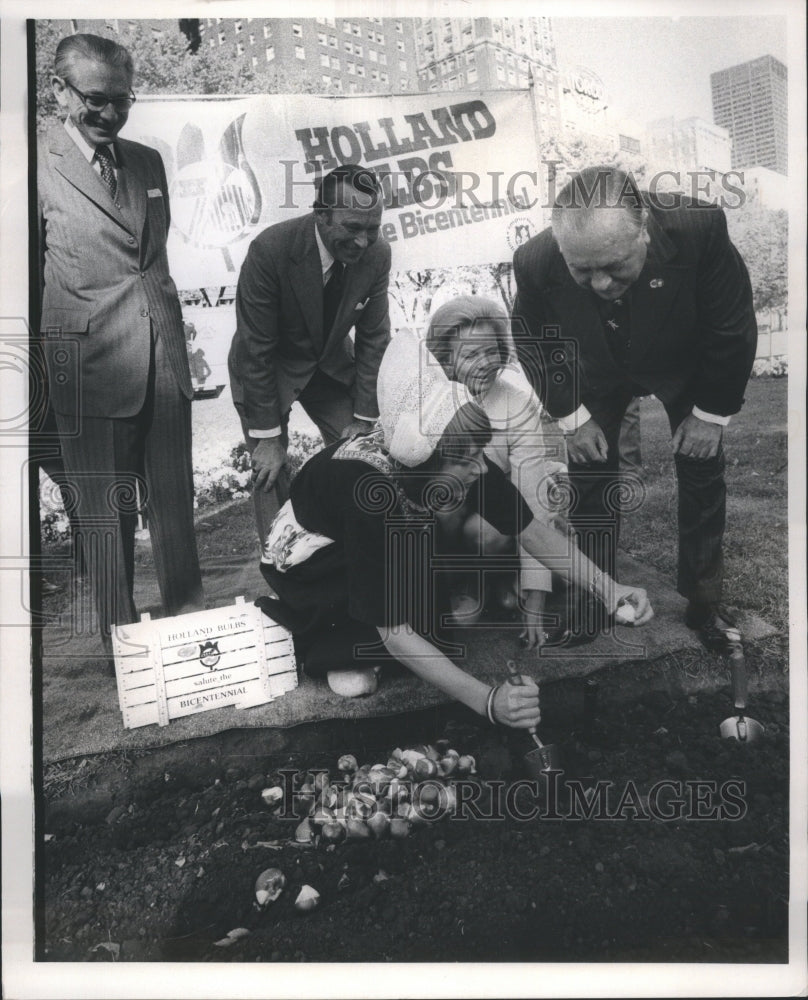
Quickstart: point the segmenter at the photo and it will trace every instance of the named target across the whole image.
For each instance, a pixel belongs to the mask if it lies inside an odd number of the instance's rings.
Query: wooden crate
[[[120,706],[125,729],[154,724],[165,726],[173,719],[225,706],[241,709],[267,703],[295,688],[298,682],[292,637],[288,630],[271,620],[258,608],[239,597],[232,606],[155,620],[145,613],[140,622],[113,628],[113,645]]]

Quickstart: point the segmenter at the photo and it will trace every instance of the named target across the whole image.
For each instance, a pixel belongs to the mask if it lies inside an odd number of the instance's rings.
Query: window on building
[[[324,46],[327,45],[327,36],[326,32],[322,31],[317,32],[318,43]]]
[[[453,75],[449,77],[447,82],[449,87],[453,88],[456,87],[458,78],[457,79],[457,75]]]
[[[388,84],[389,82],[388,74],[385,72],[381,72],[380,75],[380,81],[384,84]]]
[[[347,65],[347,71],[349,75],[355,75],[356,70],[356,66],[354,62],[348,60]]]
[[[299,23],[292,23],[292,33],[294,37],[302,37],[302,25]]]
[[[332,79],[332,86],[334,90],[338,92],[342,92],[343,88],[341,79],[337,78],[338,79]]]
[[[405,77],[401,77],[399,83],[399,88],[403,91],[409,90],[409,80]]]
[[[350,21],[345,20],[342,24],[342,31],[346,33],[350,33],[351,27]]]
[[[332,56],[330,64],[332,69],[339,70],[340,68],[340,58]]]
[[[334,48],[338,48],[338,41],[336,35],[328,35],[328,41],[329,47]]]
[[[407,51],[406,50],[404,41],[399,39],[398,41],[397,39],[397,47],[398,51],[403,52]]]
[[[380,65],[385,65],[387,64],[387,60],[386,55],[384,52],[380,52],[379,55],[379,61]]]
[[[356,70],[356,76],[364,78],[366,75],[365,67],[362,65],[357,65]]]
[[[343,46],[345,51],[349,53],[353,53],[353,43],[349,40],[345,40]]]
[[[376,32],[376,40],[377,44],[381,45],[385,45],[385,40],[384,35],[380,32]]]
[[[256,56],[252,56],[251,59],[251,64],[254,70],[258,65],[258,57]]]
[[[408,68],[408,66],[406,60],[402,60],[400,59],[398,63],[400,71],[406,72]]]
[[[374,81],[378,81],[379,79],[379,71],[374,69],[371,73],[371,77]]]
[[[272,45],[267,46],[265,51],[266,53],[266,59],[268,62],[273,60],[275,55],[274,50],[274,46]]]
[[[215,47],[217,43],[215,38],[211,37],[209,40],[209,45],[211,48]]]
[[[354,45],[354,54],[359,57],[363,57],[363,45],[356,43]]]
[[[352,32],[356,37],[361,37],[361,27],[359,24],[353,23],[351,27]]]
[[[369,52],[369,57],[370,61],[374,63],[378,61],[378,54],[376,50],[372,49]]]
[[[328,75],[322,73],[321,80],[326,87],[330,87],[332,82],[332,78]]]
[[[237,55],[243,55],[245,51],[245,47],[242,42],[238,42],[236,46]]]
[[[504,67],[498,63],[496,66],[496,75],[498,80],[503,81],[506,79]]]
[[[354,81],[350,81],[349,84],[349,91],[352,95],[353,94],[357,93],[357,88],[358,90],[357,83]]]
[[[218,44],[221,45],[226,41],[226,35],[224,31],[219,31],[218,36]]]
[[[248,37],[249,42],[250,46],[255,44],[255,35],[254,33],[250,33]]]
[[[467,79],[469,83],[476,82],[478,76],[478,72],[476,66],[468,67],[467,74]]]
[[[234,33],[237,34],[241,33],[243,30],[243,24],[241,20],[237,20],[234,25]]]
[[[320,65],[324,67],[329,67],[330,63],[328,54],[320,54]]]
[[[300,45],[295,45],[295,57],[301,60],[305,60],[305,51],[304,46]]]
[[[395,24],[396,30],[397,32],[402,33],[403,33],[403,22],[400,20],[396,20]]]
[[[263,28],[263,32],[265,39],[270,38],[271,36],[271,26],[268,24],[264,24]]]

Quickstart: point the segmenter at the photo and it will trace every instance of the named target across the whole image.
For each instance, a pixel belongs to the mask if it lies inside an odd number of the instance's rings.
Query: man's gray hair
[[[54,68],[55,75],[67,80],[71,80],[71,71],[76,60],[83,58],[110,66],[123,68],[131,81],[134,75],[134,63],[131,55],[125,47],[111,39],[91,34],[77,33],[61,39],[56,50]]]
[[[583,230],[593,218],[593,214],[600,208],[623,209],[626,217],[639,231],[643,221],[644,202],[632,174],[615,166],[599,165],[584,168],[570,177],[555,199],[551,214],[552,229],[557,230],[561,223],[578,231]]]

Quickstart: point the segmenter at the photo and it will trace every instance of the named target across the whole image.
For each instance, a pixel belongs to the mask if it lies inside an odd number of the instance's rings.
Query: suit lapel
[[[61,128],[56,128],[52,134],[49,149],[54,169],[59,173],[72,185],[114,221],[125,228],[129,228],[127,222],[113,201],[110,191],[67,133]]]
[[[587,364],[598,370],[618,369],[607,344],[600,315],[593,296],[575,283],[560,255],[556,275],[557,283],[547,289],[546,293],[554,316],[561,318],[559,334],[561,341],[574,340],[578,346],[578,358],[586,357]]]
[[[146,219],[147,207],[147,197],[146,184],[144,180],[145,172],[134,148],[123,140],[116,143],[118,157],[118,201],[121,205],[121,211],[129,226],[136,235],[141,238]]]
[[[322,269],[314,233],[314,216],[305,216],[292,247],[290,257],[294,265],[290,270],[290,281],[308,329],[312,341],[317,351],[321,351],[324,341],[324,335],[322,327],[323,295]]]
[[[632,287],[631,296],[631,330],[630,367],[636,370],[640,361],[653,348],[670,314],[681,285],[685,268],[674,263],[676,248],[662,229],[650,214],[648,228],[650,238],[647,259],[638,279]]]

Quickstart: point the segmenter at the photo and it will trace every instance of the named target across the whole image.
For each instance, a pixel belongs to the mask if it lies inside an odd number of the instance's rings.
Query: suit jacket
[[[514,307],[514,338],[521,363],[552,417],[563,417],[593,400],[607,396],[619,385],[629,383],[667,403],[685,393],[702,411],[725,416],[739,411],[756,351],[757,332],[750,280],[744,262],[729,239],[723,210],[681,197],[671,209],[649,205],[647,261],[631,290],[631,343],[627,370],[617,365],[608,347],[594,294],[574,283],[549,228],[518,248],[513,259],[517,291]]]
[[[151,330],[162,339],[172,371],[182,392],[191,399],[192,393],[180,306],[175,285],[169,274],[166,245],[169,222],[167,180],[158,151],[123,139],[116,140],[118,182],[116,200],[62,126],[55,127],[39,145],[37,167],[39,202],[42,298],[40,323],[53,407],[58,413],[103,417],[134,416],[144,405],[151,354]]]
[[[236,302],[237,327],[228,357],[233,401],[243,407],[248,426],[256,430],[267,430],[281,425],[281,419],[318,369],[347,386],[355,385],[355,412],[368,417],[377,417],[376,381],[380,361],[390,338],[388,287],[391,256],[389,245],[381,239],[369,247],[357,263],[346,267],[342,299],[331,331],[322,330],[323,281],[321,263],[316,242],[313,213],[270,226],[252,242],[240,273]],[[347,336],[355,325],[355,343]]]

